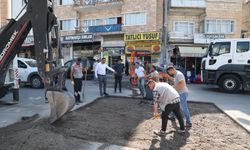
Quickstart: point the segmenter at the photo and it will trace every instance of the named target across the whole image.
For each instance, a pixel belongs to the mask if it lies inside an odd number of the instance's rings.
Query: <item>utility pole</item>
[[[168,23],[168,14],[169,0],[163,0],[163,19],[162,34],[162,49],[161,47],[162,51],[162,62],[161,62],[164,66],[165,68],[169,63],[170,61],[168,60],[169,58],[168,54],[169,56],[169,54],[167,50],[167,47],[168,43],[167,45],[168,35],[167,31]]]

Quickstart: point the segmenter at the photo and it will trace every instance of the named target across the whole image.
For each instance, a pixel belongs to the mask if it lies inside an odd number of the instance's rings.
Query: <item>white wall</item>
[[[17,16],[25,5],[24,1],[22,0],[11,0],[11,5],[10,3],[11,7],[11,16],[12,18],[16,18]],[[23,14],[25,12],[24,10]]]

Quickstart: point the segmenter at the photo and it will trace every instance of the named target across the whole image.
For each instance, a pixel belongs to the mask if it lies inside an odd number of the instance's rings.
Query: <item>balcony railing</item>
[[[83,26],[78,28],[77,30],[81,32],[85,32],[83,33],[87,32],[91,33],[106,32],[113,32],[122,31],[122,25],[120,24],[110,24],[112,25],[107,25],[91,26]]]
[[[184,39],[191,40],[195,37],[194,36],[193,34],[187,34],[180,32],[170,32],[169,34],[169,38],[172,39],[181,39],[186,40]]]
[[[206,8],[206,4],[205,0],[171,0],[171,7],[185,7],[200,8]]]
[[[225,34],[209,34],[199,33],[195,33],[194,36],[194,43],[199,44],[208,44],[212,42],[213,40],[218,39],[223,39],[225,38]]]
[[[120,2],[124,0],[74,0],[74,4],[77,5],[91,5],[102,4],[109,3]]]

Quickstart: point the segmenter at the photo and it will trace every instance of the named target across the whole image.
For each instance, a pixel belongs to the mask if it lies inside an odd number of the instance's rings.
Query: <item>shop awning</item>
[[[181,57],[203,57],[206,52],[206,48],[198,47],[189,47],[179,46],[179,50],[180,50]]]

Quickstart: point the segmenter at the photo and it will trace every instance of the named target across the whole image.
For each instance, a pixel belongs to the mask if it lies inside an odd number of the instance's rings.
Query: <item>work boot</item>
[[[166,135],[166,131],[159,130],[161,131],[154,131],[153,133],[156,135],[161,136],[165,136]]]

